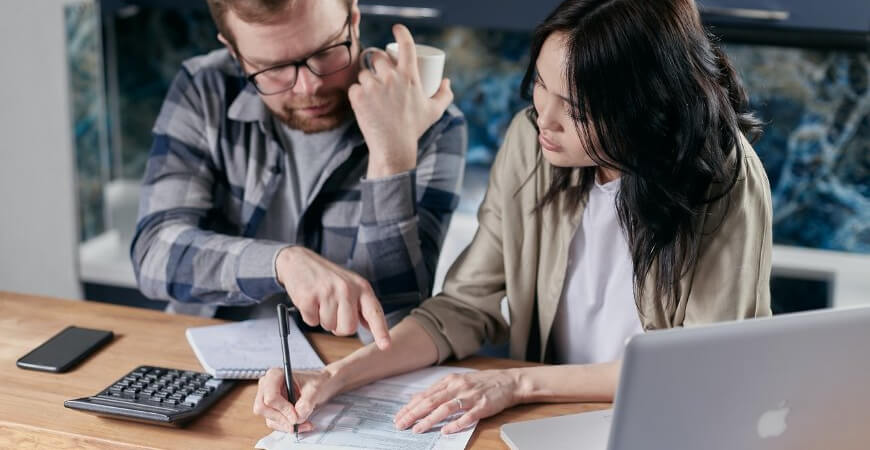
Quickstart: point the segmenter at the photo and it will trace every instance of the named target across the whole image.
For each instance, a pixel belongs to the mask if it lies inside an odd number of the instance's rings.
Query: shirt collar
[[[247,83],[231,104],[227,113],[229,119],[242,122],[252,122],[257,121],[265,123],[271,114],[251,83]]]
[[[598,178],[596,173],[593,189],[610,194],[615,194],[618,192],[621,185],[621,177],[618,177],[605,183],[601,183]]]

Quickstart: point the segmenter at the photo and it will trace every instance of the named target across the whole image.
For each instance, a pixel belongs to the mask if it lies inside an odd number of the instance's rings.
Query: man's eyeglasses
[[[351,15],[349,14],[344,26],[348,28],[348,36],[347,40],[321,49],[300,60],[284,63],[261,70],[247,76],[247,80],[253,84],[258,92],[263,95],[273,95],[292,89],[297,81],[299,68],[304,65],[314,74],[320,77],[327,76],[340,71],[351,65],[352,59],[351,51],[352,39],[350,24]]]

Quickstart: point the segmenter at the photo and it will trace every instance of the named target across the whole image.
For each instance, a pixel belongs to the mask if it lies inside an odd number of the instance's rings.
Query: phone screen
[[[63,330],[17,361],[17,365],[22,368],[54,372],[63,372],[68,370],[102,345],[108,342],[114,336],[111,331],[91,329],[70,326]]]

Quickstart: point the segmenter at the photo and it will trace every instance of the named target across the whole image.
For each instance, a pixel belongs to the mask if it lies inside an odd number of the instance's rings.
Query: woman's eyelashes
[[[583,120],[586,118],[578,118],[574,108],[572,108],[571,101],[567,98],[556,93],[550,93],[539,72],[536,72],[534,79],[535,86],[540,88],[552,98],[558,101],[565,116],[572,119],[579,120]]]
[[[539,72],[536,72],[535,75],[535,84],[539,86],[545,90],[547,90],[546,86],[540,76]]]

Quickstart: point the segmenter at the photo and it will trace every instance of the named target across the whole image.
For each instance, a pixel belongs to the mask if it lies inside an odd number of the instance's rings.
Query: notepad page
[[[214,376],[221,378],[248,378],[260,376],[271,367],[283,367],[283,361],[277,317],[218,325],[190,328],[186,330],[187,339],[204,369]],[[289,334],[288,339],[293,370],[312,370],[324,367],[323,363],[294,321],[288,320]]]

